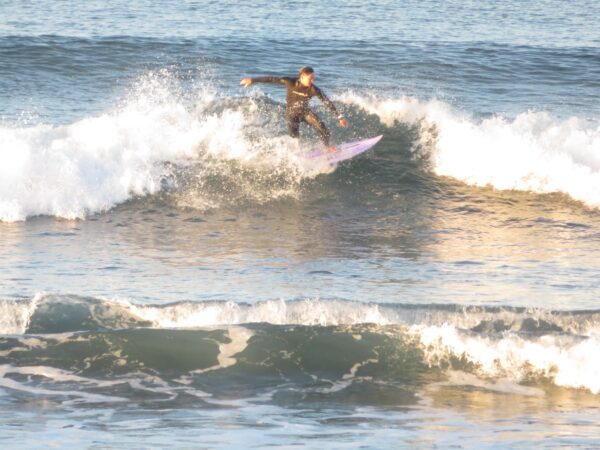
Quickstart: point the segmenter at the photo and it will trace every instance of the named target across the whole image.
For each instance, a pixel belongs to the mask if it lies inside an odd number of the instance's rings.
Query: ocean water
[[[596,448],[600,441],[600,151],[600,3],[591,1],[493,2],[440,1],[320,2],[106,1],[50,2],[0,2],[0,444],[5,448],[480,448]],[[351,128],[337,128],[335,118],[315,99],[312,104],[331,129],[335,143],[384,134],[376,149],[336,167],[312,167],[304,156],[319,142],[314,132],[302,127],[299,142],[286,136],[283,89],[269,85],[238,86],[243,76],[291,75],[307,63],[316,69],[316,82],[346,116]]]

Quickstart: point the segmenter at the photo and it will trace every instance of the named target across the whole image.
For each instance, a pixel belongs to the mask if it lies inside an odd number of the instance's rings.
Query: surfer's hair
[[[308,66],[303,66],[299,71],[299,76],[305,75],[309,75],[314,73],[314,69],[312,67]]]

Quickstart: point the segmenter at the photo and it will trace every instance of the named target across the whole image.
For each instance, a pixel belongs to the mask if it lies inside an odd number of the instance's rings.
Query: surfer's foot
[[[337,151],[337,149],[333,146],[327,146],[326,148],[326,152],[328,153],[332,153]]]

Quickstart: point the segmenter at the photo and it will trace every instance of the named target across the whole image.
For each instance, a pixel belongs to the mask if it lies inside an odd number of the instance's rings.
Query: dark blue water
[[[90,2],[0,3],[0,438],[10,449],[55,446],[63,448],[245,448],[252,447],[363,448],[465,447],[470,448],[591,447],[595,446],[600,367],[593,356],[599,350],[600,236],[600,8],[592,1],[524,3],[402,2],[323,4],[316,2]],[[305,154],[319,143],[315,132],[303,127],[299,142],[288,137],[284,119],[284,90],[274,85],[238,86],[243,76],[292,75],[306,63],[316,68],[316,82],[349,120],[345,130],[316,99],[311,105],[332,130],[334,144],[384,134],[381,142],[365,155],[334,167],[310,165]]]

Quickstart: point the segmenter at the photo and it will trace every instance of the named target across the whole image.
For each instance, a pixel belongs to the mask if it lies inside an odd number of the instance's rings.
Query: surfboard
[[[315,161],[315,162],[333,164],[352,158],[374,147],[381,139],[383,135],[380,135],[375,137],[353,142],[340,144],[335,146],[336,151],[328,152],[326,148],[322,147],[315,149],[308,153],[308,158]]]

